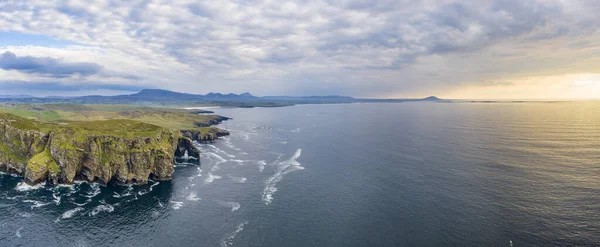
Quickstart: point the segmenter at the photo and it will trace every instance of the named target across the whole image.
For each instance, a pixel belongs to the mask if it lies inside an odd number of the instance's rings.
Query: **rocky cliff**
[[[153,125],[131,120],[115,120],[57,123],[44,123],[7,114],[0,113],[0,171],[24,176],[26,182],[32,184],[46,181],[52,184],[69,184],[76,180],[83,180],[103,184],[112,183],[116,184],[147,183],[148,179],[163,180],[170,180],[173,172],[174,154],[187,152],[189,156],[199,158],[199,150],[194,146],[189,138],[171,130]]]
[[[201,128],[196,128],[190,129],[180,130],[181,135],[190,139],[194,141],[203,142],[211,142],[216,140],[220,137],[231,135],[228,131],[214,127],[203,127]]]

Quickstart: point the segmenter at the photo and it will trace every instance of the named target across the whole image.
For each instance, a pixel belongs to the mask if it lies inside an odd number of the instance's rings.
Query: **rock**
[[[215,111],[203,110],[192,110],[194,111],[190,111],[189,114],[196,114],[194,115],[201,114],[213,114],[214,112]]]
[[[201,128],[197,128],[184,130],[180,130],[181,135],[190,139],[194,141],[203,142],[212,142],[216,140],[220,137],[227,136],[231,134],[227,131],[219,128],[213,127],[205,127]]]
[[[194,157],[192,158],[199,159],[200,157],[200,151],[194,146],[193,142],[190,138],[186,137],[180,137],[178,141],[177,150],[176,148],[175,155],[177,157],[183,157],[187,151],[189,157]]]
[[[206,121],[202,122],[195,122],[194,124],[198,127],[208,127],[210,126],[219,124],[224,121],[226,121],[232,119],[227,117],[221,116],[216,116],[216,117]]]

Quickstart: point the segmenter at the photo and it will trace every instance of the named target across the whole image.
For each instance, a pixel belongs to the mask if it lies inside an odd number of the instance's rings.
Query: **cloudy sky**
[[[227,92],[241,93],[248,91],[257,95],[328,95],[332,94],[380,98],[437,96],[447,98],[484,99],[543,99],[600,98],[600,14],[600,2],[593,0],[490,0],[464,1],[438,0],[304,0],[294,1],[230,0],[208,1],[131,1],[101,0],[91,4],[86,1],[53,1],[1,0],[0,5],[0,94],[67,95],[131,93],[144,88],[159,88],[192,93]]]

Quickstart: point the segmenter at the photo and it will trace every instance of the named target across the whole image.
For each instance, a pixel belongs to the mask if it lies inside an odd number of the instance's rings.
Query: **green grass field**
[[[43,122],[59,123],[61,122],[66,123],[75,121],[79,122],[126,119],[139,121],[145,123],[175,130],[196,128],[199,125],[207,125],[219,117],[216,115],[206,115],[190,114],[188,110],[169,108],[160,108],[126,105],[85,105],[63,104],[0,104],[0,113],[8,113],[29,119],[36,120]]]

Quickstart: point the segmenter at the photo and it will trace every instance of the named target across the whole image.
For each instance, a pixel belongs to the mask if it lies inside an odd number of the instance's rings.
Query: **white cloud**
[[[599,20],[596,14],[600,7],[595,1],[507,0],[458,1],[444,0],[402,1],[393,0],[371,1],[328,0],[284,1],[107,1],[58,1],[15,1],[0,1],[0,30],[45,35],[79,44],[62,47],[20,46],[0,47],[0,52],[9,51],[19,56],[53,57],[72,63],[84,62],[98,64],[110,72],[104,76],[96,75],[76,79],[76,83],[137,85],[200,93],[212,91],[233,92],[250,91],[257,94],[342,94],[377,97],[443,93],[450,88],[471,83],[484,83],[527,74],[546,74],[559,67],[578,63],[563,73],[587,72],[598,57],[598,34],[594,27]],[[43,75],[25,75],[12,72],[0,71],[11,80],[40,82],[46,79]],[[74,78],[64,78],[59,82],[73,83]],[[590,56],[581,57],[580,52],[585,49]],[[552,56],[545,52],[553,52],[562,56]],[[121,77],[109,75],[129,75]]]

